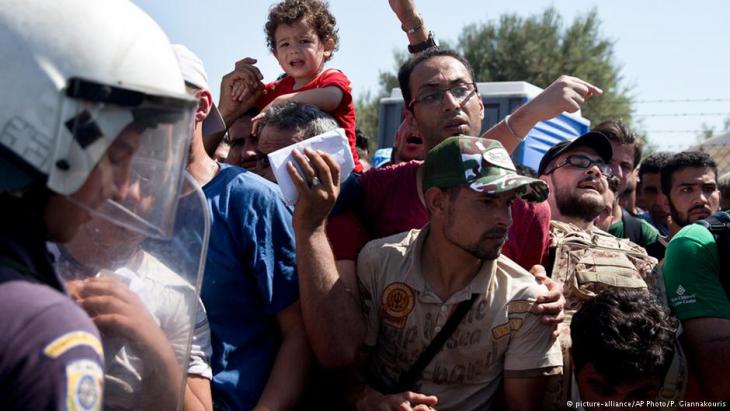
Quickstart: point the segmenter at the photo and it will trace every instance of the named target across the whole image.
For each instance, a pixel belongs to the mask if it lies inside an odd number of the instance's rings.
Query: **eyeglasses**
[[[414,105],[417,103],[428,106],[435,106],[441,104],[446,93],[450,93],[460,106],[470,99],[473,95],[477,94],[477,87],[475,83],[460,83],[448,88],[442,89],[428,89],[421,94],[415,97],[409,104],[409,109],[412,110]]]
[[[576,168],[587,169],[595,165],[596,165],[603,175],[608,177],[613,175],[610,167],[602,161],[598,160],[598,161],[592,159],[584,155],[577,154],[568,156],[565,160],[560,163],[555,165],[550,171],[543,173],[546,175],[550,174],[559,168],[563,167],[568,165]]]

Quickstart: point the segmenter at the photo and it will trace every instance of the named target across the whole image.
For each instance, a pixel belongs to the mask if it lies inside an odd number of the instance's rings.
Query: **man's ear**
[[[196,91],[196,97],[198,97],[199,103],[195,113],[195,123],[201,122],[206,119],[212,109],[213,101],[212,95],[209,90],[205,89],[201,89]]]
[[[434,187],[430,187],[424,194],[424,199],[429,215],[434,216],[443,214],[446,208],[448,201],[448,193],[440,188]]]
[[[335,47],[335,43],[333,38],[329,38],[325,40],[323,44],[324,48],[324,55],[326,59],[329,59],[332,55]]]

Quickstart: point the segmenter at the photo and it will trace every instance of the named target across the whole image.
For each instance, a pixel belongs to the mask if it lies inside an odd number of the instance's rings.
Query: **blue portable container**
[[[590,121],[582,117],[580,111],[573,113],[563,113],[553,119],[539,122],[527,135],[524,142],[519,145],[512,155],[515,163],[525,165],[537,170],[541,158],[548,149],[561,141],[573,139],[589,131],[590,127]],[[477,83],[485,108],[485,116],[482,126],[483,131],[487,130],[521,105],[536,97],[543,90],[527,82],[518,81],[514,82],[483,82]],[[403,117],[403,101],[400,89],[396,88],[391,91],[391,96],[381,99],[379,109],[378,148],[392,147],[395,134]]]

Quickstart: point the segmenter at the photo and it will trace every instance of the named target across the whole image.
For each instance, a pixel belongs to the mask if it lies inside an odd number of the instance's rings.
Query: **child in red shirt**
[[[325,69],[324,63],[331,58],[338,45],[338,38],[335,19],[329,11],[326,3],[318,0],[285,0],[271,8],[265,28],[268,46],[286,74],[282,78],[266,85],[262,96],[256,103],[261,112],[253,121],[261,120],[269,106],[290,101],[306,102],[314,105],[333,116],[340,126],[345,130],[356,166],[355,171],[362,171],[355,148],[355,114],[350,81],[339,69]]]

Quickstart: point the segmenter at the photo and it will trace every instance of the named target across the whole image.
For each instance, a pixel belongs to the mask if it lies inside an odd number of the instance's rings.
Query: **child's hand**
[[[272,104],[269,104],[255,116],[251,119],[252,127],[252,132],[251,130],[252,135],[258,136],[260,132],[261,124],[262,120],[264,120],[266,116],[266,114],[268,107]]]
[[[258,61],[252,58],[247,57],[236,62],[234,72],[236,75],[231,87],[231,97],[232,101],[242,102],[247,94],[254,92],[259,88],[263,88],[263,77],[258,68],[253,65]]]
[[[242,114],[251,108],[262,94],[264,86],[261,80],[263,78],[257,68],[252,65],[257,60],[250,58],[245,58],[236,63],[236,68],[222,78],[220,89],[221,94],[218,106],[226,124],[230,124],[234,121]]]
[[[268,112],[269,108],[279,104],[282,104],[288,101],[288,95],[282,95],[275,98],[268,104],[263,108],[262,108],[258,114],[251,119],[252,125],[252,135],[259,135],[262,120],[264,120]]]

